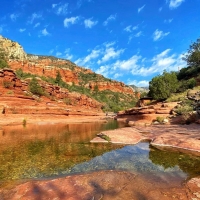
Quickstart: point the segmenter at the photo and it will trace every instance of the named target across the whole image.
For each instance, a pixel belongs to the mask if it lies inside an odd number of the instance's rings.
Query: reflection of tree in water
[[[197,157],[181,153],[170,151],[162,151],[152,147],[150,149],[149,155],[149,159],[155,164],[164,167],[164,169],[171,168],[177,166],[184,172],[188,174],[191,177],[193,177],[197,175],[200,175],[200,157]]]

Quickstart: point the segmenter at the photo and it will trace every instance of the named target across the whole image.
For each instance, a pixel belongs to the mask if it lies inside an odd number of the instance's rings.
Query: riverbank
[[[181,152],[188,153],[195,155],[200,156],[200,125],[194,124],[190,125],[160,125],[142,126],[128,127],[115,130],[107,131],[101,133],[97,135],[99,136],[90,141],[96,143],[101,142],[107,142],[123,144],[136,144],[142,141],[150,141],[151,145],[157,148],[162,149],[172,150]]]
[[[151,200],[162,199],[164,200],[179,199],[185,200],[190,199],[199,199],[200,195],[200,177],[195,177],[180,183],[176,183],[177,179],[167,180],[162,177],[152,176],[149,174],[136,174],[128,171],[106,170],[105,171],[101,171],[72,175],[54,179],[25,181],[14,187],[8,187],[0,190],[0,199],[6,200],[27,199],[62,199],[84,200],[93,199],[103,199],[107,200],[114,199],[118,200],[129,199],[146,199]],[[196,124],[191,125],[163,125],[137,126],[122,128],[110,131],[102,131],[100,135],[106,135],[109,142],[122,144],[136,144],[141,141],[147,140],[150,141],[152,146],[158,148],[189,153],[200,156],[200,139],[199,141],[200,126]],[[0,123],[2,127],[4,126],[19,125],[23,126],[23,120],[26,119],[27,125],[32,124],[48,124],[57,124],[84,123],[97,121],[102,122],[106,122],[106,115],[101,113],[99,115],[93,116],[83,116],[75,115],[71,116],[59,115],[26,115],[14,114],[2,115],[3,117]],[[108,142],[107,140],[98,137],[91,142]]]
[[[48,124],[67,123],[65,124],[72,123],[85,123],[97,121],[101,121],[102,122],[109,118],[103,113],[94,113],[94,115],[93,116],[91,112],[91,116],[86,115],[86,116],[74,114],[75,115],[67,115],[69,116],[63,115],[51,115],[33,114],[35,115],[29,114],[11,114],[1,115],[0,122],[0,128],[1,126],[20,125],[24,125],[24,123],[29,124]]]

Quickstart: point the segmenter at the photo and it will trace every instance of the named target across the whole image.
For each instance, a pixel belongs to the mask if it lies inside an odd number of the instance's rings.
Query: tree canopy
[[[186,64],[191,67],[196,66],[196,67],[200,66],[200,38],[198,39],[197,40],[197,41],[191,44],[189,48],[188,52],[183,59],[184,60],[188,63]]]
[[[152,98],[156,100],[160,100],[167,99],[172,93],[176,92],[177,89],[179,85],[178,84],[177,76],[175,72],[168,72],[164,71],[162,75],[159,75],[155,77],[150,81],[149,86],[149,94]]]

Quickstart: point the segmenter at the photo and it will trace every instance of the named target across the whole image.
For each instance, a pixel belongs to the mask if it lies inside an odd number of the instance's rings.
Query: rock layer
[[[200,126],[198,125],[162,125],[153,125],[155,126],[139,127],[141,126],[123,128],[110,131],[105,131],[100,134],[107,136],[108,137],[110,142],[112,143],[131,144],[135,144],[146,140],[150,141],[150,144],[155,147],[161,149],[166,149],[190,153],[195,155],[200,156]],[[90,142],[99,142],[98,137],[94,139]],[[103,142],[102,139],[101,142]]]
[[[40,200],[53,199],[66,200],[70,199],[77,200],[100,199],[109,200],[140,199],[157,200],[161,199],[163,200],[180,199],[184,200],[193,199],[199,199],[200,178],[193,178],[187,182],[186,186],[173,186],[173,181],[170,186],[166,185],[166,181],[161,180],[152,182],[148,179],[142,176],[138,176],[134,174],[128,172],[116,171],[101,171],[87,174],[79,175],[67,176],[67,177],[50,180],[28,182],[17,186],[13,189],[8,191],[0,191],[0,197],[6,200],[10,199],[15,200],[19,199],[24,200],[30,199],[28,200],[42,199]]]

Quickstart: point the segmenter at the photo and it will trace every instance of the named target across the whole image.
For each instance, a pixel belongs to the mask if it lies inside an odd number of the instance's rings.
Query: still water
[[[104,130],[119,128],[126,125],[115,121],[110,121],[107,123],[91,123],[75,124],[29,125],[25,127],[19,126],[12,126],[4,128],[0,133],[0,187],[4,186],[9,182],[18,180],[31,179],[35,178],[40,179],[64,176],[70,174],[82,173],[100,170],[124,170],[139,174],[153,175],[157,177],[161,177],[166,180],[174,179],[182,181],[200,174],[200,157],[196,157],[174,152],[160,151],[149,146],[149,143],[144,142],[136,145],[130,145],[126,146],[110,144],[91,144],[89,141],[96,136],[96,134]]]

